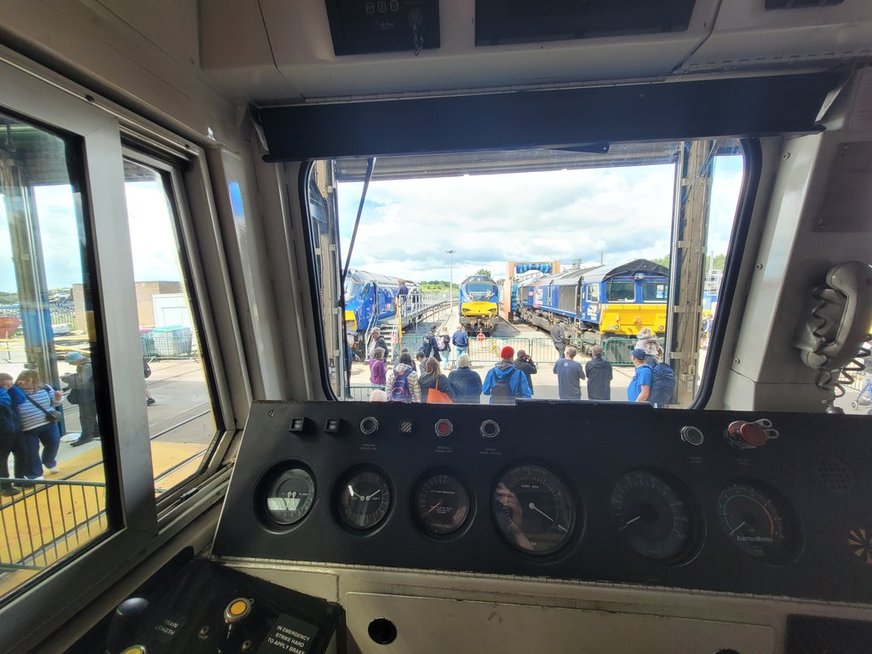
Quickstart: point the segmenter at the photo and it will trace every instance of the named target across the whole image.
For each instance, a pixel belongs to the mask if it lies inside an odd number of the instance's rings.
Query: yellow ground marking
[[[106,507],[105,486],[55,486],[43,487],[37,486],[37,490],[28,490],[14,497],[3,497],[0,501],[0,561],[17,563],[33,556],[27,563],[42,567],[50,565],[108,530],[108,523],[104,512]],[[103,465],[92,465],[102,461],[102,452],[98,447],[63,462],[62,474],[48,479],[70,480],[103,483],[105,479]],[[200,452],[205,453],[207,446],[199,443],[180,443],[153,441],[151,445],[154,475],[158,475]],[[158,487],[162,490],[168,489],[195,473],[203,457],[195,457],[160,480]],[[19,570],[0,577],[0,596],[31,577],[39,571]]]

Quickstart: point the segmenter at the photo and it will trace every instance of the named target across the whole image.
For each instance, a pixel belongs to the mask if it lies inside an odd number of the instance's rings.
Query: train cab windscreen
[[[741,198],[754,192],[746,174],[751,150],[736,138],[611,144],[585,148],[542,149],[319,160],[309,167],[308,200],[314,269],[319,271],[325,379],[333,397],[361,401],[389,398],[424,402],[437,383],[455,403],[490,403],[494,389],[492,369],[511,366],[524,369],[528,384],[512,391],[518,399],[567,399],[561,360],[581,376],[594,360],[608,363],[611,400],[630,401],[639,360],[633,357],[634,350],[644,349],[643,371],[660,365],[675,371],[667,407],[689,406],[699,394],[720,306],[724,307],[727,264],[741,255]],[[599,400],[582,382],[577,400]]]

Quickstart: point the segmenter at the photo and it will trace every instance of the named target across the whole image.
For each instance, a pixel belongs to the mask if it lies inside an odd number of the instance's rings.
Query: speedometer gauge
[[[615,485],[611,500],[612,512],[618,524],[618,533],[625,539],[632,550],[643,557],[660,561],[674,560],[688,553],[693,529],[693,519],[686,500],[675,484],[667,481],[662,477],[643,470],[636,470],[623,475]]]
[[[523,465],[510,468],[499,479],[494,490],[492,505],[492,511],[501,534],[510,545],[524,552],[543,555],[555,552],[565,545],[571,537],[576,520],[574,503],[569,489],[557,475],[546,468],[538,465]]]
[[[792,525],[785,513],[786,507],[770,492],[753,485],[741,483],[735,483],[723,489],[718,497],[718,514],[721,527],[726,535],[736,547],[752,557],[770,562],[781,562],[790,557],[796,545],[793,538]]]

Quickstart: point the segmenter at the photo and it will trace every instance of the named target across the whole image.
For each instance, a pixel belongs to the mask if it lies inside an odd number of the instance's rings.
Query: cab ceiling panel
[[[834,4],[796,0],[792,2],[771,0],[730,0],[722,3],[712,34],[705,42],[684,64],[678,72],[692,72],[781,67],[790,65],[805,66],[812,62],[821,62],[872,58],[872,3],[867,0],[847,0]]]
[[[568,34],[555,29],[570,2],[558,1],[556,15],[551,3],[518,0],[500,5],[516,5],[545,17],[535,24],[536,33],[518,35],[519,21],[492,24],[487,41],[498,45],[477,46],[477,6],[469,0],[439,0],[437,21],[423,10],[430,6],[429,0],[419,0],[424,22],[424,43],[416,56],[412,29],[409,25],[408,50],[394,51],[394,44],[377,53],[337,55],[327,6],[340,4],[338,0],[264,0],[246,3],[243,11],[235,0],[212,0],[201,6],[202,58],[204,68],[217,85],[228,71],[232,74],[235,92],[244,92],[245,75],[250,75],[249,98],[260,103],[407,93],[437,92],[507,86],[568,83],[633,77],[662,78],[683,62],[709,34],[719,0],[697,0],[688,18],[666,21],[672,26],[668,32],[660,22],[654,27],[626,23],[621,30],[600,18],[588,21],[591,28],[587,33],[576,25]],[[360,34],[346,23],[334,26],[360,42]],[[344,5],[360,9],[366,17],[367,0],[348,0]],[[407,20],[414,1],[398,0],[396,10],[406,9]],[[270,67],[280,73],[284,82],[267,82]],[[377,14],[381,3],[390,14],[391,0],[372,4]],[[672,6],[673,1],[647,3],[662,7]],[[346,22],[357,14],[351,10],[343,15]],[[392,29],[399,30],[403,21],[391,21]],[[609,4],[598,0],[589,5],[599,7]],[[619,4],[641,4],[635,0],[622,0]]]

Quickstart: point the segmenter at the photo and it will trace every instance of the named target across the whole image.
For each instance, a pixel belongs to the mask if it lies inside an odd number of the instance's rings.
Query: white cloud
[[[449,279],[449,255],[444,251],[454,249],[454,281],[485,267],[503,277],[507,261],[537,261],[558,259],[565,264],[577,261],[619,264],[633,259],[658,257],[669,253],[673,210],[674,168],[671,164],[646,166],[371,182],[351,263],[351,267],[416,280]],[[742,175],[740,157],[732,161],[718,163],[713,191],[709,252],[725,252]],[[360,197],[362,183],[342,183],[339,188],[339,208],[344,262]]]

